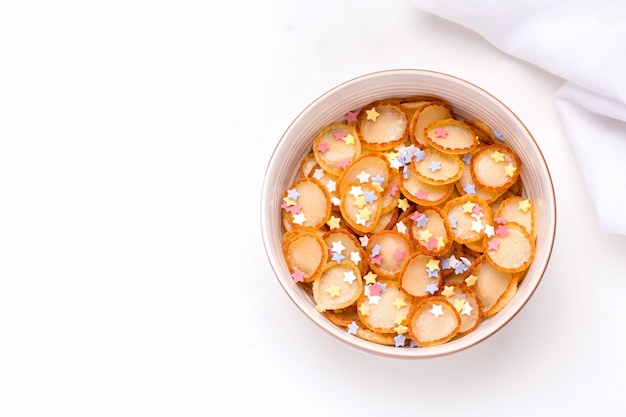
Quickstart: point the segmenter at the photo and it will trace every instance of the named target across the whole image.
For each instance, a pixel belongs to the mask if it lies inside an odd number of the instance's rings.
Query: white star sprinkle
[[[433,304],[432,309],[429,311],[436,317],[440,317],[438,316],[443,315],[443,309],[442,305],[434,304]]]

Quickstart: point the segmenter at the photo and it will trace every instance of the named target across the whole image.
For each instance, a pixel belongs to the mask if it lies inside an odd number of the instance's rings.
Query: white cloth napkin
[[[566,80],[555,96],[556,106],[597,212],[602,231],[626,235],[626,169],[626,0],[510,0],[411,0],[418,8],[469,28],[506,53],[534,64]]]

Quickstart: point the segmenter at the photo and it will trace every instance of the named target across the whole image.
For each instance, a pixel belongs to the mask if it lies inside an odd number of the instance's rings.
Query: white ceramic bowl
[[[348,81],[323,94],[300,113],[287,129],[275,148],[266,170],[261,197],[261,228],[266,252],[270,263],[280,284],[288,296],[304,314],[327,333],[343,343],[366,352],[387,357],[414,359],[441,356],[468,348],[492,335],[513,318],[532,296],[541,280],[551,255],[556,229],[556,210],[554,190],[549,170],[542,154],[532,135],[514,113],[492,95],[471,83],[447,74],[418,69],[400,69],[372,73]],[[296,178],[300,161],[311,149],[313,138],[319,129],[334,121],[341,121],[347,111],[358,109],[375,100],[394,97],[403,97],[417,95],[440,97],[452,106],[457,117],[478,119],[502,133],[506,142],[520,157],[524,168],[521,174],[526,197],[534,202],[537,212],[537,231],[536,256],[513,299],[496,315],[483,321],[477,329],[467,335],[438,346],[414,348],[386,346],[373,343],[354,336],[330,322],[324,315],[315,310],[312,298],[294,283],[282,254],[281,204],[283,193]]]

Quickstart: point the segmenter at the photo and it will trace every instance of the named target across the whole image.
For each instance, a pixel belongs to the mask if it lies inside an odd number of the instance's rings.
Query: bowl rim
[[[513,319],[523,308],[536,291],[544,276],[552,254],[556,234],[557,214],[556,199],[553,180],[546,159],[532,134],[526,126],[512,110],[495,96],[482,88],[460,77],[446,73],[427,69],[403,68],[375,71],[354,77],[336,85],[320,95],[299,112],[282,134],[271,154],[264,172],[260,206],[261,231],[265,252],[275,276],[281,287],[298,309],[319,328],[344,344],[361,351],[377,356],[400,359],[423,359],[443,356],[460,352],[484,341],[496,333]],[[546,208],[551,227],[548,235],[541,235],[546,241],[546,254],[545,261],[536,272],[537,277],[531,286],[518,301],[515,309],[508,311],[507,315],[496,321],[479,338],[468,338],[471,334],[441,345],[424,348],[410,348],[379,345],[349,334],[326,319],[324,315],[312,309],[300,298],[294,296],[281,275],[278,256],[270,251],[271,246],[268,220],[270,208],[266,201],[269,185],[268,176],[277,162],[276,157],[283,146],[288,146],[286,139],[299,121],[309,112],[329,97],[346,88],[373,78],[399,75],[433,77],[455,83],[467,89],[473,90],[487,97],[514,121],[530,141],[545,173],[549,193],[545,196],[549,203]]]

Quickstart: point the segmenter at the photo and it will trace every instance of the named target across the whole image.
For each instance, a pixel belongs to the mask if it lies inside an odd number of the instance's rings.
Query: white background
[[[554,94],[563,81],[501,52],[468,30],[416,10],[409,1],[241,1],[237,2],[109,0],[105,1],[5,2],[0,6],[0,416],[214,416],[221,415],[334,416],[433,415],[458,416],[527,415],[626,416],[626,381],[624,313],[626,237],[602,234],[554,106]],[[304,318],[282,290],[269,265],[261,242],[259,214],[261,181],[272,150],[292,119],[312,100],[343,81],[369,72],[394,68],[421,68],[451,73],[488,90],[516,112],[536,138],[552,172],[558,204],[557,237],[549,267],[534,297],[516,318],[490,339],[462,353],[427,361],[400,361],[368,355],[337,342]]]

